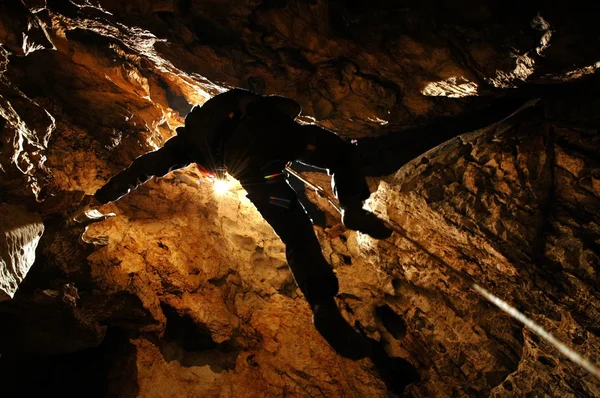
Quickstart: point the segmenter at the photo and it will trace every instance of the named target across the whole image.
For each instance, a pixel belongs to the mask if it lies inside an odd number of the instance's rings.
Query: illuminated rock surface
[[[388,219],[397,232],[387,241],[376,241],[344,229],[327,201],[308,192],[319,239],[341,282],[338,302],[348,319],[385,345],[390,356],[405,358],[417,368],[422,380],[406,389],[406,396],[600,396],[600,382],[475,292],[474,282],[508,302],[596,364],[600,356],[600,306],[597,275],[600,264],[600,151],[597,71],[600,53],[593,8],[576,12],[558,4],[536,7],[514,2],[422,2],[417,6],[402,6],[393,1],[354,2],[328,1],[202,1],[25,0],[0,3],[0,203],[19,204],[42,217],[45,228],[34,265],[13,299],[0,304],[0,379],[9,397],[38,391],[79,396],[390,396],[390,392],[369,359],[353,362],[337,356],[313,329],[310,309],[294,286],[279,239],[237,188],[218,198],[192,165],[146,185],[101,211],[116,215],[89,225],[66,223],[84,193],[90,194],[137,156],[160,146],[182,122],[190,107],[229,87],[239,86],[296,98],[304,107],[305,122],[315,121],[359,142],[374,193],[368,205]],[[325,188],[330,184],[326,174],[309,171],[303,174]]]
[[[35,251],[44,229],[41,219],[39,215],[27,213],[24,209],[17,206],[5,205],[0,205],[0,301],[12,298],[20,284],[35,261]]]

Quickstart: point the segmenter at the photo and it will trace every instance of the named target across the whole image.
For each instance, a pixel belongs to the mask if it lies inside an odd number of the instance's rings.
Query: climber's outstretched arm
[[[342,207],[349,205],[355,205],[369,198],[370,192],[362,170],[362,160],[356,146],[342,139],[335,133],[317,125],[305,125],[301,128],[307,138],[308,144],[307,150],[298,160],[303,163],[314,166],[327,169],[329,174],[333,176],[333,189]]]
[[[125,195],[154,176],[161,177],[173,170],[188,166],[192,161],[188,152],[189,146],[183,137],[175,136],[168,140],[163,147],[155,151],[147,153],[135,159],[129,167],[120,172],[109,180],[106,184],[97,191],[94,196],[96,200],[103,204],[116,200]]]

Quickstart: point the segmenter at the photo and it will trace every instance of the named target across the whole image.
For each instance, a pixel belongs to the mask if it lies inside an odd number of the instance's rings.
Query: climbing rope
[[[388,222],[389,226],[402,237],[410,242],[419,249],[434,259],[439,263],[444,265],[449,272],[456,275],[470,286],[471,290],[478,294],[496,306],[510,316],[523,324],[541,338],[557,349],[561,353],[573,362],[584,369],[596,378],[600,379],[600,369],[589,360],[562,342],[538,324],[505,301],[496,296],[475,282],[472,277],[462,272],[451,267],[439,257],[425,248],[422,244],[407,236],[406,230],[396,223],[392,224]],[[301,176],[291,168],[291,164],[287,164],[285,169],[292,175],[300,180],[308,187],[312,189],[320,196],[327,199],[330,204],[341,214],[341,209],[336,199],[327,193],[322,187],[318,186]]]
[[[302,176],[291,168],[291,164],[289,162],[285,168],[286,171],[298,179],[302,182],[308,187],[312,189],[321,197],[327,199],[330,204],[337,212],[341,214],[342,210],[337,201],[334,197],[330,195],[321,187],[316,185],[302,177]]]

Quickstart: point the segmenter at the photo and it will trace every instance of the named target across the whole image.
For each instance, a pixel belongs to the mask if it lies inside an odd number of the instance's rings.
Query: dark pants
[[[310,219],[297,199],[295,191],[288,185],[282,173],[287,162],[297,159],[280,159],[272,160],[263,154],[258,163],[255,158],[252,163],[263,165],[246,169],[243,176],[237,176],[248,193],[248,197],[286,246],[286,259],[296,282],[311,306],[334,297],[338,291],[338,281],[332,269],[323,256]],[[363,200],[369,198],[369,191],[361,171],[360,157],[355,147],[328,130],[311,126],[299,126],[299,131],[303,136],[303,140],[278,140],[278,146],[272,149],[274,153],[298,153],[297,160],[308,164],[327,169],[333,177],[335,191],[342,206],[349,201]],[[163,176],[172,170],[184,167],[193,162],[203,163],[198,154],[190,152],[190,144],[183,134],[169,139],[162,148],[139,157],[127,168],[112,178],[108,183],[98,190],[95,196],[102,203],[114,201],[154,176]]]
[[[247,197],[255,206],[265,220],[271,225],[275,232],[286,246],[286,258],[297,285],[303,293],[311,306],[335,296],[338,291],[338,281],[332,269],[323,256],[320,244],[316,237],[310,219],[297,199],[295,191],[285,182],[285,175],[281,175],[263,183],[242,183],[248,193]]]

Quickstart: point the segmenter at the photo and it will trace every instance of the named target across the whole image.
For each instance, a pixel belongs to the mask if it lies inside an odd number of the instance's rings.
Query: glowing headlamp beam
[[[218,195],[223,195],[229,191],[231,186],[230,182],[226,179],[215,179],[214,182],[213,189],[214,187],[214,192]]]
[[[589,360],[573,350],[557,339],[551,334],[544,329],[544,328],[504,301],[477,284],[473,284],[473,288],[484,297],[505,312],[522,323],[561,352],[562,354],[600,380],[600,369],[590,362]]]

